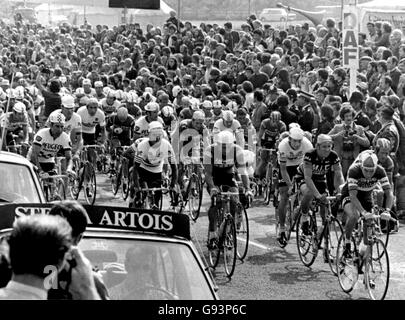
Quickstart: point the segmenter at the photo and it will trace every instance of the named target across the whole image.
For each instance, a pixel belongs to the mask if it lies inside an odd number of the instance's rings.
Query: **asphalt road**
[[[235,273],[231,280],[226,277],[222,261],[213,272],[214,278],[219,288],[218,294],[221,299],[230,300],[238,299],[261,300],[349,300],[369,299],[361,277],[353,291],[349,294],[344,293],[340,287],[337,278],[331,272],[328,264],[324,264],[321,251],[314,263],[310,268],[304,266],[299,259],[294,234],[287,247],[283,249],[278,246],[276,240],[274,208],[270,205],[264,207],[262,198],[254,201],[254,206],[248,209],[250,232],[249,250],[244,262],[237,261]],[[399,232],[391,235],[388,248],[390,263],[390,282],[386,300],[400,300],[405,299],[405,225],[401,223]],[[206,247],[208,224],[207,214],[208,204],[208,194],[204,190],[203,203],[200,216],[196,223],[192,222],[191,230],[193,240],[199,252],[205,257],[207,253]],[[114,198],[106,175],[98,175],[97,180],[98,184],[96,205],[126,206],[119,192]],[[168,208],[165,203],[163,209]]]

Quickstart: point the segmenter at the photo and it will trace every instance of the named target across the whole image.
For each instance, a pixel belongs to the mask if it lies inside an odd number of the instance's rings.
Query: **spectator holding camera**
[[[361,147],[367,148],[371,145],[368,139],[365,135],[365,131],[363,127],[354,123],[355,112],[350,103],[344,103],[340,111],[340,118],[344,121],[340,124],[336,124],[329,133],[333,140],[334,144],[334,149],[338,155],[341,161],[343,175],[346,176],[349,167],[353,162],[361,151]]]
[[[51,286],[49,281],[50,274],[55,268],[59,272],[62,270],[67,262],[66,258],[69,253],[75,261],[75,267],[72,268],[72,283],[77,284],[77,294],[83,299],[99,299],[91,273],[91,267],[90,262],[86,259],[81,251],[76,247],[72,246],[72,228],[66,220],[60,217],[47,215],[39,215],[24,216],[17,219],[14,223],[12,232],[8,241],[9,262],[12,270],[12,277],[5,288],[0,289],[0,299],[5,300],[46,300],[48,292]]]

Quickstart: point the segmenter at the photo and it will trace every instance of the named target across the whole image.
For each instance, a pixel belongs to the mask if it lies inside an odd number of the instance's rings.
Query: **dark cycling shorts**
[[[237,182],[235,178],[235,174],[233,173],[225,172],[222,170],[213,168],[213,173],[212,171],[214,185],[219,187],[220,186],[224,186],[237,187]]]
[[[293,180],[293,178],[297,173],[298,165],[296,166],[287,166],[287,172],[291,181]],[[287,185],[287,184],[283,179],[281,174],[281,170],[279,168],[279,176],[278,174],[279,182],[279,187],[286,187]]]
[[[83,140],[83,144],[86,145],[95,145],[96,143],[96,137],[95,133],[82,133]]]
[[[55,173],[51,171],[54,171],[55,167],[55,163],[39,163],[40,167],[41,170],[47,173]]]
[[[359,192],[358,190],[357,197],[358,199],[364,209],[369,212],[372,210],[372,192]],[[342,206],[343,208],[346,204],[351,203],[351,199],[350,198],[347,184],[345,184],[342,190]]]
[[[315,187],[316,187],[320,194],[323,194],[328,190],[327,183],[326,181],[319,181],[315,180],[314,183]],[[301,188],[302,185],[306,183],[304,177],[297,175],[296,178],[298,188]]]
[[[149,188],[160,188],[162,185],[162,174],[161,172],[157,173],[154,173],[149,171],[142,168],[138,168],[139,181],[142,188],[143,186],[144,181],[145,182]]]

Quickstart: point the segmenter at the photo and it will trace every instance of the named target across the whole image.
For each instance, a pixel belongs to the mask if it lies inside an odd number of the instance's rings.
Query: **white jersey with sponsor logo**
[[[233,120],[233,122],[231,126],[230,127],[226,127],[223,122],[223,118],[219,118],[214,124],[213,129],[213,136],[217,136],[220,132],[224,131],[228,131],[232,133],[235,137],[236,144],[243,148],[244,148],[244,131],[239,121],[237,120]]]
[[[83,87],[79,87],[81,88],[77,88],[75,92],[75,95],[84,96],[86,96],[90,98],[95,97],[96,93],[95,89],[93,88],[92,87],[89,93],[85,93],[85,92]]]
[[[82,127],[82,132],[88,134],[94,134],[96,125],[99,124],[100,126],[104,126],[106,125],[105,120],[105,116],[103,111],[99,109],[97,109],[96,113],[94,116],[90,116],[89,114],[86,106],[83,106],[78,109],[77,114],[81,117]]]
[[[68,122],[67,120],[64,126],[64,132],[65,132],[70,135],[73,130],[76,130],[76,132],[80,132],[82,131],[81,118],[78,114],[74,112]],[[60,109],[53,111],[50,116],[60,114],[62,113],[62,110]],[[48,128],[49,126],[49,117],[47,122]]]
[[[71,142],[70,138],[68,134],[63,131],[60,136],[55,139],[51,136],[50,128],[43,128],[37,132],[34,138],[34,144],[40,146],[40,152],[37,160],[41,163],[55,163],[54,158],[58,151],[62,149],[64,151],[71,150]],[[30,148],[30,155],[32,151]]]
[[[135,134],[137,134],[141,136],[141,137],[145,137],[148,136],[148,131],[149,123],[151,122],[148,122],[146,116],[141,116],[135,123],[135,130],[134,128]],[[164,125],[164,122],[162,118],[160,117],[158,117],[157,121],[158,121]]]
[[[282,140],[279,145],[278,158],[278,162],[286,162],[286,166],[296,166],[300,165],[303,161],[304,157],[306,153],[313,149],[312,143],[305,137],[303,139],[300,147],[296,150],[292,149],[289,142],[289,138],[287,137]]]
[[[153,173],[157,173],[162,172],[164,163],[174,163],[175,159],[175,155],[173,149],[171,145],[166,139],[162,139],[157,143],[151,146],[147,137],[140,142],[135,145],[135,162],[139,163],[141,168],[142,168]]]

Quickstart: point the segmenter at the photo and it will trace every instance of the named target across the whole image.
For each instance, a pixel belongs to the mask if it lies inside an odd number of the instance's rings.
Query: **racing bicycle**
[[[303,217],[302,213],[298,216],[296,233],[297,247],[300,259],[303,264],[308,267],[312,265],[318,255],[319,249],[323,249],[324,257],[324,262],[329,264],[331,270],[334,275],[337,275],[336,264],[335,266],[336,260],[338,244],[339,239],[343,233],[343,228],[340,222],[332,213],[332,206],[335,205],[339,198],[335,196],[326,196],[327,205],[323,205],[325,212],[321,227],[318,230],[316,218],[316,213],[322,204],[318,200],[314,200],[315,207],[309,210],[308,215],[308,229],[303,228]]]
[[[162,187],[147,187],[146,184],[143,188],[135,189],[135,192],[138,192],[138,196],[137,196],[135,201],[131,203],[130,207],[134,207],[138,208],[156,210],[162,210],[163,202],[163,192],[168,193],[169,189]],[[160,200],[156,201],[157,192],[161,192]]]
[[[110,172],[111,185],[113,194],[116,195],[121,187],[122,194],[124,201],[128,198],[130,187],[130,179],[129,160],[122,155],[130,146],[116,147],[120,150],[116,150],[116,156],[118,159],[115,164],[113,169]]]
[[[86,201],[89,205],[94,205],[96,198],[97,185],[96,180],[96,174],[94,165],[90,162],[88,153],[92,149],[104,149],[104,146],[100,145],[85,145],[82,150],[80,154],[80,164],[79,168],[76,168],[77,172],[76,176],[71,179],[69,184],[70,192],[73,198],[73,199],[77,200],[79,196],[81,190],[84,189],[84,194]]]
[[[353,289],[358,280],[360,274],[364,274],[363,282],[371,300],[384,300],[389,286],[390,272],[389,257],[386,246],[383,241],[379,237],[378,225],[380,224],[381,216],[372,212],[361,216],[358,221],[350,240],[351,246],[351,252],[347,255],[343,255],[345,247],[345,237],[343,233],[338,242],[336,266],[339,284],[345,293],[350,293]],[[385,221],[387,222],[392,221],[397,221],[391,217]]]
[[[215,269],[219,262],[219,260],[222,250],[225,270],[225,272],[228,278],[231,278],[235,270],[237,253],[237,237],[235,225],[235,221],[230,211],[230,198],[233,196],[238,196],[240,192],[224,192],[221,187],[221,191],[212,199],[213,205],[216,209],[216,220],[218,236],[217,242],[209,246],[209,262],[211,267]],[[217,201],[221,201],[219,207],[217,205]]]
[[[279,169],[277,165],[277,158],[276,153],[277,153],[276,149],[272,149],[262,148],[262,152],[266,151],[270,153],[270,157],[269,161],[267,165],[266,174],[265,178],[262,183],[264,192],[264,201],[267,206],[272,199],[273,205],[277,209],[279,201],[278,199],[279,193],[278,189],[279,173]]]

